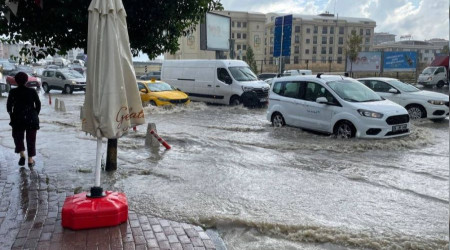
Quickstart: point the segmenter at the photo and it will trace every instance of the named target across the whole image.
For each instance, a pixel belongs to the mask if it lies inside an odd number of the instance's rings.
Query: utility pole
[[[113,171],[117,170],[117,147],[118,139],[108,139],[107,148],[107,153],[105,170],[108,171]]]

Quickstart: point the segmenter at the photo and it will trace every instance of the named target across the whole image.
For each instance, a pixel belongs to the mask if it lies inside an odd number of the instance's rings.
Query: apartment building
[[[436,54],[441,53],[443,46],[439,44],[437,45],[430,42],[425,41],[413,40],[403,40],[405,41],[390,42],[374,45],[373,48],[374,51],[416,51],[418,55],[419,63],[431,63],[434,59]]]
[[[260,61],[264,60],[264,46],[263,44],[266,18],[265,14],[234,11],[218,11],[217,14],[231,17],[231,39],[234,40],[234,47],[235,55],[234,59],[240,59],[245,60],[248,47],[251,46],[254,52],[255,60]],[[164,56],[165,59],[215,59],[216,55],[214,51],[210,51],[200,50],[200,26],[197,25],[196,30],[188,36],[179,38],[180,49],[175,54],[165,53]],[[230,53],[226,51],[225,56],[230,59]]]
[[[291,56],[284,59],[286,69],[292,68],[307,67],[312,64],[345,64],[345,52],[347,45],[347,40],[351,33],[355,33],[362,37],[362,51],[370,51],[376,24],[373,20],[365,18],[342,17],[327,13],[317,15],[309,15],[293,14],[292,32],[291,41]],[[266,30],[264,43],[266,47],[265,52],[265,57],[266,61],[270,66],[276,62],[273,56],[274,40],[275,18],[287,14],[269,13],[267,16]]]
[[[373,41],[373,45],[376,45],[387,42],[395,42],[395,39],[396,35],[384,32],[380,32],[378,33],[374,33]]]

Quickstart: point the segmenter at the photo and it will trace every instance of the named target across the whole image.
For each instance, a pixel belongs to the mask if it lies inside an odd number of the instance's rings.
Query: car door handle
[[[220,85],[216,85],[217,88],[220,88]]]
[[[208,87],[212,87],[212,85],[207,85]]]

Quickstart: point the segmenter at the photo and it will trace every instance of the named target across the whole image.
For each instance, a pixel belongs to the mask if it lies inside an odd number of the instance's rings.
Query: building
[[[438,38],[432,38],[434,39],[426,40],[424,41],[427,42],[428,42],[433,44],[437,46],[441,46],[441,48],[444,48],[444,46],[449,46],[449,40],[442,39]]]
[[[395,42],[395,39],[396,35],[384,32],[379,32],[381,33],[374,33],[373,41],[373,45],[375,45],[387,42]]]
[[[263,43],[264,35],[264,31],[266,16],[260,13],[254,13],[234,11],[218,11],[217,14],[231,17],[231,39],[234,40],[234,48],[236,56],[236,59],[246,60],[246,52],[249,46],[251,46],[254,52],[255,60],[260,61],[264,61],[264,47]],[[210,51],[200,50],[200,25],[197,25],[196,30],[191,34],[186,37],[179,38],[180,49],[174,54],[167,53],[163,55],[165,59],[215,59],[216,55],[214,51]],[[230,54],[226,51],[225,55],[228,59]]]
[[[293,14],[293,18],[291,44],[291,56],[284,59],[286,69],[295,68],[306,68],[311,67],[311,64],[323,64],[331,69],[332,64],[345,64],[345,50],[347,46],[347,40],[351,33],[355,33],[362,37],[362,51],[370,51],[373,40],[374,30],[376,22],[370,19],[364,18],[340,17],[328,13],[324,13],[319,15],[305,15]],[[273,58],[275,18],[286,14],[271,13],[267,14],[266,32],[264,44],[266,45],[265,56],[266,62],[272,66],[275,62],[274,56]],[[337,66],[343,69],[343,66],[333,65],[333,69]],[[319,65],[315,68],[322,70]]]
[[[428,64],[432,62],[435,58],[435,54],[441,53],[443,46],[434,44],[427,41],[409,40],[403,40],[405,41],[388,42],[372,46],[374,51],[416,51],[418,56],[419,63],[424,63]]]

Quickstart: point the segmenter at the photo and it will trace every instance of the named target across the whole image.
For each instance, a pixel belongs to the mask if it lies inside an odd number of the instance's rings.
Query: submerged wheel
[[[47,83],[43,83],[42,86],[43,89],[45,93],[49,93],[50,89]]]
[[[271,119],[273,127],[281,127],[286,125],[284,124],[286,124],[283,116],[279,113],[276,113],[272,115],[272,119]]]
[[[406,108],[411,119],[414,120],[419,119],[425,117],[425,111],[421,106],[417,105],[411,105]]]
[[[437,88],[441,88],[445,85],[444,81],[440,80],[442,81],[439,81],[436,85]]]
[[[151,104],[149,105],[156,106],[157,106],[156,102],[152,101],[148,102]]]
[[[354,126],[351,122],[345,121],[340,121],[335,127],[334,132],[337,138],[345,139],[349,139],[355,137],[356,131],[355,127]]]
[[[445,118],[437,118],[435,119],[429,119],[432,121],[436,123],[440,123],[445,121]]]
[[[63,93],[64,92],[67,94],[72,94],[73,92],[73,88],[69,85],[65,85]]]
[[[240,104],[240,102],[239,98],[240,97],[234,96],[230,98],[230,105],[232,106],[236,106]]]

